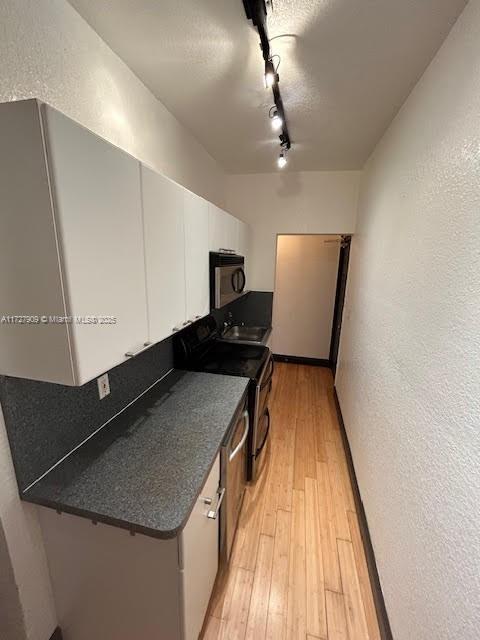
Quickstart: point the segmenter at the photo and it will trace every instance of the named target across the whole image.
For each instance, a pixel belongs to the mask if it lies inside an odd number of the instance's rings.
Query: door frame
[[[351,235],[342,235],[340,250],[336,291],[332,331],[330,346],[329,362],[334,376],[335,376],[337,366],[344,306],[348,275],[351,241]]]

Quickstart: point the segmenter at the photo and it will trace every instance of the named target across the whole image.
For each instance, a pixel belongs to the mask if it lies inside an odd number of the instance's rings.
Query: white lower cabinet
[[[139,534],[132,537],[128,531],[99,523],[95,526],[88,520],[74,515],[58,514],[52,509],[38,507],[39,516],[46,550],[59,625],[66,640],[197,640],[202,627],[218,566],[218,548],[219,520],[207,518],[209,507],[203,498],[211,498],[214,504],[219,482],[219,457],[217,457],[192,513],[182,533],[176,538],[161,540]]]
[[[211,519],[207,517],[209,510],[215,507],[207,505],[204,498],[213,499],[213,506],[218,489],[220,475],[219,458],[216,462],[187,523],[180,538],[180,558],[182,599],[184,603],[183,611],[184,619],[184,640],[196,640],[201,629],[217,573],[219,548],[218,541],[218,519]]]

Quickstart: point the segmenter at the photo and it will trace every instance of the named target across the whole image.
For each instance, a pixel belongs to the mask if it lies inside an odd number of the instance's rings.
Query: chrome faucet
[[[231,327],[233,323],[233,316],[231,312],[228,312],[227,314],[227,318],[223,323],[223,332],[227,331],[227,329]]]

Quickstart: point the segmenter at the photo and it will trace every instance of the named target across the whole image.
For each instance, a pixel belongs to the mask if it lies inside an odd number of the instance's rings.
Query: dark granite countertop
[[[22,495],[24,500],[160,538],[174,538],[184,526],[218,453],[219,449],[246,392],[249,381],[247,378],[175,370],[139,399]]]

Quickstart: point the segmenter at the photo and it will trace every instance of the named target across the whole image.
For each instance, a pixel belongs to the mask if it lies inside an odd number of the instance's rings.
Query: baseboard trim
[[[57,627],[54,631],[50,638],[50,640],[63,640],[63,635],[61,630],[60,627]]]
[[[273,354],[274,361],[289,363],[323,367],[331,368],[330,360],[326,359],[310,358],[306,357],[294,356],[278,354]]]
[[[366,516],[357,480],[352,456],[336,388],[334,388],[334,396],[337,415],[346,456],[348,469],[352,487],[361,536],[364,546],[368,571],[372,588],[373,598],[378,620],[379,628],[382,640],[393,640],[393,638],[380,582]]]

